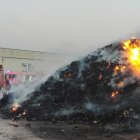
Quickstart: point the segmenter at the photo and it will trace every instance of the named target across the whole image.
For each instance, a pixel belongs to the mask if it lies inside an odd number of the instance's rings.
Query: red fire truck
[[[10,84],[9,80],[5,78],[3,67],[4,66],[0,65],[0,92],[4,95],[6,95],[10,89]]]
[[[19,72],[9,71],[5,73],[5,79],[9,79],[7,80],[9,81],[11,85],[17,85],[31,82],[37,79],[40,75],[38,73],[32,72]]]
[[[0,65],[0,92],[4,93],[2,94],[7,94],[12,86],[18,86],[18,85],[27,83],[32,82],[43,76],[44,75],[34,72],[19,72],[9,71],[5,72],[5,75],[4,72],[3,67],[4,66]]]

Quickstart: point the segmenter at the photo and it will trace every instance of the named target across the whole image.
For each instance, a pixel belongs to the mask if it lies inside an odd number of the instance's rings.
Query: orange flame
[[[116,75],[120,72],[123,73],[125,71],[126,67],[126,66],[121,65],[117,65],[116,67],[115,65],[114,71],[114,75]]]
[[[125,85],[123,81],[120,82],[116,85],[120,88],[123,88]]]
[[[19,104],[15,103],[12,108],[12,112],[16,112],[17,110],[20,106]]]
[[[116,97],[119,93],[118,91],[113,91],[111,95],[111,98],[115,99]]]
[[[131,68],[134,73],[138,75],[139,73],[140,75],[140,40],[136,39],[130,39],[132,40],[128,40],[122,43],[122,46],[125,51],[127,57],[130,64]]]
[[[123,72],[124,71],[126,67],[125,66],[117,65],[114,70],[114,71],[118,71]]]

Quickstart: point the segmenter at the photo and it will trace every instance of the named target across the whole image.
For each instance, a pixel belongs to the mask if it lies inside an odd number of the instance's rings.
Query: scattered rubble
[[[14,122],[15,123],[9,123],[9,125],[16,127],[18,127],[18,124]]]

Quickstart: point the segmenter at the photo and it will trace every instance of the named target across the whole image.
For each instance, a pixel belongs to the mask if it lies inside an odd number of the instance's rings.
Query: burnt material
[[[81,60],[72,62],[71,64],[60,69],[53,75],[34,92],[29,95],[29,99],[21,103],[21,110],[25,110],[28,112],[27,119],[44,120],[50,119],[53,120],[62,120],[85,121],[89,121],[98,120],[99,122],[120,121],[125,121],[133,123],[133,121],[139,119],[139,109],[140,99],[138,95],[134,95],[135,90],[139,87],[139,80],[132,76],[131,70],[125,68],[129,65],[126,63],[126,58],[122,56],[123,49],[122,51],[120,44],[115,45],[110,45],[98,50],[94,53],[89,55]],[[121,72],[124,67],[126,72]]]

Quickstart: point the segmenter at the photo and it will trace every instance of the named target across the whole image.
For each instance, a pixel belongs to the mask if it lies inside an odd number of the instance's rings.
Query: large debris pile
[[[10,111],[10,114],[15,115],[20,115],[24,113],[28,119],[37,119],[41,120],[52,119],[70,120],[91,121],[95,120],[104,121],[127,121],[131,122],[139,119],[139,114],[140,110],[139,107],[140,103],[139,88],[140,87],[137,66],[132,64],[129,58],[131,54],[129,48],[134,49],[138,47],[140,41],[134,39],[126,42],[112,45],[108,45],[101,49],[99,49],[95,52],[80,60],[72,62],[71,64],[60,69],[44,83],[32,93],[27,96],[26,100],[22,102],[18,108],[18,110]],[[135,59],[138,59],[134,57],[135,64],[136,63]],[[136,65],[139,65],[138,61]]]

